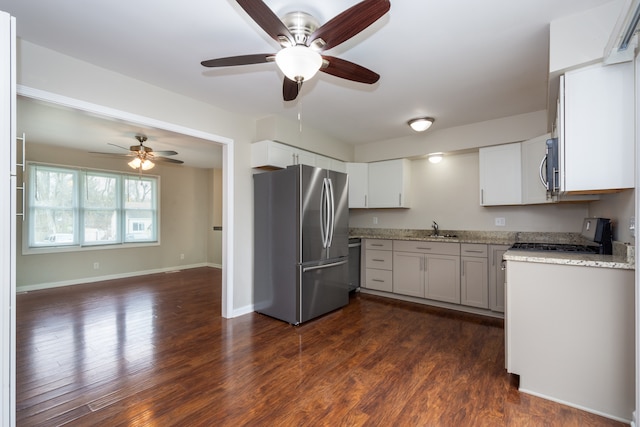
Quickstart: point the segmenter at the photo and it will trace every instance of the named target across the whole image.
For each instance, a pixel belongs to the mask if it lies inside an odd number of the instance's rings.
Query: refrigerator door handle
[[[328,230],[329,234],[327,248],[332,246],[333,237],[335,228],[335,204],[333,186],[331,178],[327,179],[328,184],[329,206],[329,213],[330,213]]]
[[[302,271],[303,273],[305,272],[322,269],[326,268],[330,268],[340,266],[345,264],[349,261],[347,260],[344,260],[333,263],[318,265],[306,267],[303,267]]]
[[[329,239],[329,232],[328,228],[329,222],[329,212],[328,187],[327,178],[324,178],[323,181],[320,202],[320,228],[322,240],[323,248],[327,248],[328,243]]]

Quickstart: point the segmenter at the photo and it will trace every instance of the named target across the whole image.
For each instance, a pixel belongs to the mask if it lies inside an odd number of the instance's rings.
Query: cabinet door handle
[[[399,193],[398,204],[398,206],[402,206],[402,193]]]
[[[481,189],[481,205],[485,204],[484,203],[484,191],[485,190]]]
[[[369,206],[367,204],[367,195],[365,195],[364,198],[364,205],[365,207]]]

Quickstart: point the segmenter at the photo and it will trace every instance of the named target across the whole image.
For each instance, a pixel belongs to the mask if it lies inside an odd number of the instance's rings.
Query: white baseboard
[[[88,277],[64,281],[52,282],[21,286],[17,286],[16,291],[17,293],[26,292],[74,285],[98,282],[102,281],[133,277],[153,274],[170,272],[195,268],[204,267],[222,268],[217,265],[209,263],[199,263],[197,264],[183,265],[149,270],[121,273],[109,275]]]
[[[610,419],[618,421],[625,423],[631,423],[632,421],[619,416],[607,413],[587,407],[550,396],[540,393],[522,388],[518,388],[520,392],[528,394],[548,400],[552,401],[568,406],[572,407],[591,413]]]
[[[231,317],[236,317],[251,313],[255,311],[253,304],[245,306],[235,309],[234,309]]]

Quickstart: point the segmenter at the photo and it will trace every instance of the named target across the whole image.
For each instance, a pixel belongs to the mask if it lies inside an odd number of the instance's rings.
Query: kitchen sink
[[[447,238],[449,239],[458,238],[458,235],[452,234],[441,234],[437,235],[431,235],[427,237],[432,238],[443,239]]]

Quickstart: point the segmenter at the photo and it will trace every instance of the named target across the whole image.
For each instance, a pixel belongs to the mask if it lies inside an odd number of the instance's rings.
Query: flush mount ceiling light
[[[408,121],[408,125],[416,132],[421,132],[425,131],[430,128],[434,121],[434,118],[428,117],[422,117],[420,118],[415,118]]]
[[[432,153],[428,155],[428,161],[435,164],[441,162],[443,158],[443,153]]]
[[[300,83],[311,79],[318,71],[321,67],[323,62],[322,56],[317,52],[306,46],[302,45],[295,45],[281,50],[277,53],[275,59],[276,63],[286,77],[293,81]]]

